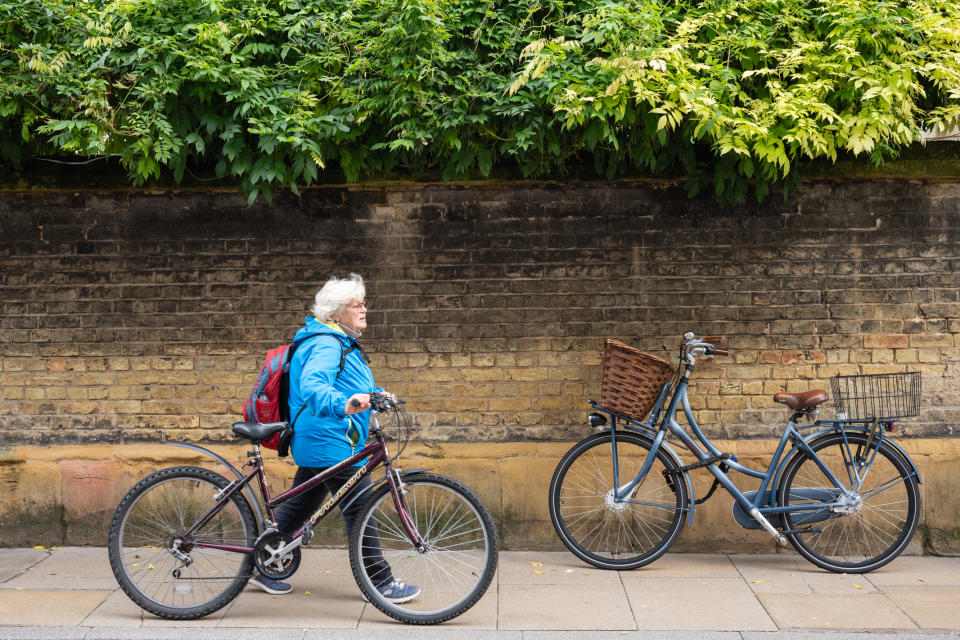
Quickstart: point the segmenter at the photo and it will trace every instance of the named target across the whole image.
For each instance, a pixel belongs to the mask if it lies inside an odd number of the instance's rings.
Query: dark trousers
[[[358,467],[349,467],[337,472],[310,490],[292,498],[279,506],[276,512],[278,531],[290,539],[304,522],[314,514],[328,496],[334,494],[357,472]],[[364,531],[361,550],[366,573],[377,587],[387,584],[393,580],[390,566],[382,556],[378,529],[372,520]],[[350,504],[347,509],[343,509],[347,496],[341,504],[341,512],[345,521],[348,543],[366,500],[365,496]],[[327,468],[318,468],[298,467],[293,482],[294,486],[299,486]],[[369,478],[364,475],[352,489],[351,493],[359,492],[372,484]]]

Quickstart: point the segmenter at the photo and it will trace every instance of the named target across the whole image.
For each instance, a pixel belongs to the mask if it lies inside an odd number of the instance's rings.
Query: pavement
[[[238,640],[535,640],[664,638],[670,640],[828,640],[868,632],[870,640],[960,639],[960,558],[902,556],[878,571],[859,575],[835,574],[820,570],[792,552],[770,555],[723,555],[670,553],[645,568],[621,572],[595,569],[566,552],[502,551],[496,578],[485,596],[461,617],[435,627],[411,627],[394,621],[363,601],[351,573],[347,553],[344,549],[305,549],[300,571],[290,580],[295,592],[275,597],[249,586],[230,606],[206,618],[187,622],[165,621],[139,609],[119,588],[111,572],[105,548],[69,547],[44,549],[0,549],[0,640],[24,639],[105,640],[115,639],[204,640],[227,638]]]

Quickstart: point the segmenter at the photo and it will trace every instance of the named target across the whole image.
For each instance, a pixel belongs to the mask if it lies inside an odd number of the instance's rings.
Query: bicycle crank
[[[282,580],[294,574],[299,566],[301,559],[301,552],[299,541],[289,542],[286,537],[275,531],[268,531],[261,536],[254,545],[254,563],[258,570],[267,577],[277,580]]]

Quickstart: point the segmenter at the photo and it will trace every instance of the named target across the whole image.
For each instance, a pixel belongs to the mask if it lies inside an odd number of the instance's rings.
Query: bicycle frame
[[[661,419],[660,409],[670,390],[670,383],[665,384],[651,414],[650,423],[642,423],[592,403],[594,407],[613,417],[610,428],[613,457],[614,500],[673,510],[674,506],[634,501],[632,495],[649,471],[662,446],[679,462],[677,456],[665,441],[667,435],[674,435],[697,459],[697,463],[680,468],[684,475],[692,468],[705,467],[716,480],[757,523],[779,540],[782,536],[768,521],[767,516],[791,512],[812,512],[804,520],[804,524],[830,518],[836,509],[842,509],[859,491],[881,445],[885,443],[897,449],[912,466],[912,474],[921,482],[916,466],[897,444],[885,438],[876,421],[861,420],[845,422],[841,420],[818,421],[800,428],[796,423],[807,414],[798,410],[791,417],[766,470],[760,471],[741,464],[733,457],[727,457],[717,449],[702,430],[694,417],[687,393],[693,363],[685,363],[685,370],[674,390],[668,406]],[[835,488],[827,490],[811,490],[811,497],[821,502],[783,506],[779,505],[772,489],[778,485],[785,464],[800,449],[814,461]],[[621,486],[616,451],[616,433],[617,419],[637,426],[626,429],[643,433],[652,439],[652,445],[639,472],[632,480]],[[846,484],[825,464],[808,443],[832,431],[843,435],[847,474]],[[849,428],[865,431],[867,427],[853,424],[874,422],[871,432],[875,440],[868,460],[852,464],[854,458],[846,433]],[[742,492],[728,476],[729,469],[762,481],[757,491]],[[688,512],[687,525],[691,526],[695,502],[688,476],[687,483],[691,490],[688,505],[684,510]],[[696,440],[677,422],[676,415],[680,408]],[[819,431],[806,437],[800,431],[820,427]],[[786,455],[787,445],[792,442],[793,446]]]
[[[409,516],[401,495],[402,489],[402,474],[394,472],[385,441],[374,416],[371,416],[371,431],[374,435],[374,441],[350,457],[314,476],[302,484],[293,487],[271,499],[258,443],[253,443],[253,452],[248,455],[254,459],[249,463],[253,468],[246,476],[234,481],[218,494],[215,506],[177,539],[192,546],[241,553],[253,553],[253,547],[217,544],[191,540],[193,533],[202,527],[228,503],[232,496],[247,487],[255,477],[267,512],[267,531],[276,530],[275,508],[293,498],[312,489],[336,473],[364,459],[369,458],[341,487],[338,491],[325,501],[318,509],[295,533],[291,542],[284,550],[298,546],[308,541],[312,527],[342,501],[362,477],[369,475],[378,465],[384,465],[390,492],[407,535],[416,547],[422,546],[423,540]]]

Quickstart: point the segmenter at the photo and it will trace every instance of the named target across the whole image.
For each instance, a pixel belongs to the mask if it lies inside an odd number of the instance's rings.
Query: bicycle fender
[[[173,442],[163,442],[162,444],[190,449],[203,454],[217,461],[229,469],[235,476],[237,480],[243,480],[243,475],[239,470],[223,457],[203,447],[191,443]],[[265,527],[265,516],[258,500],[248,484],[243,490],[258,519],[259,530],[263,531]]]
[[[343,512],[361,497],[367,495],[377,488],[386,481],[386,475],[384,477],[372,483],[360,491],[357,492],[349,498],[339,511],[338,517],[342,517]],[[408,470],[400,470],[401,477],[429,471],[433,468],[416,468]]]

